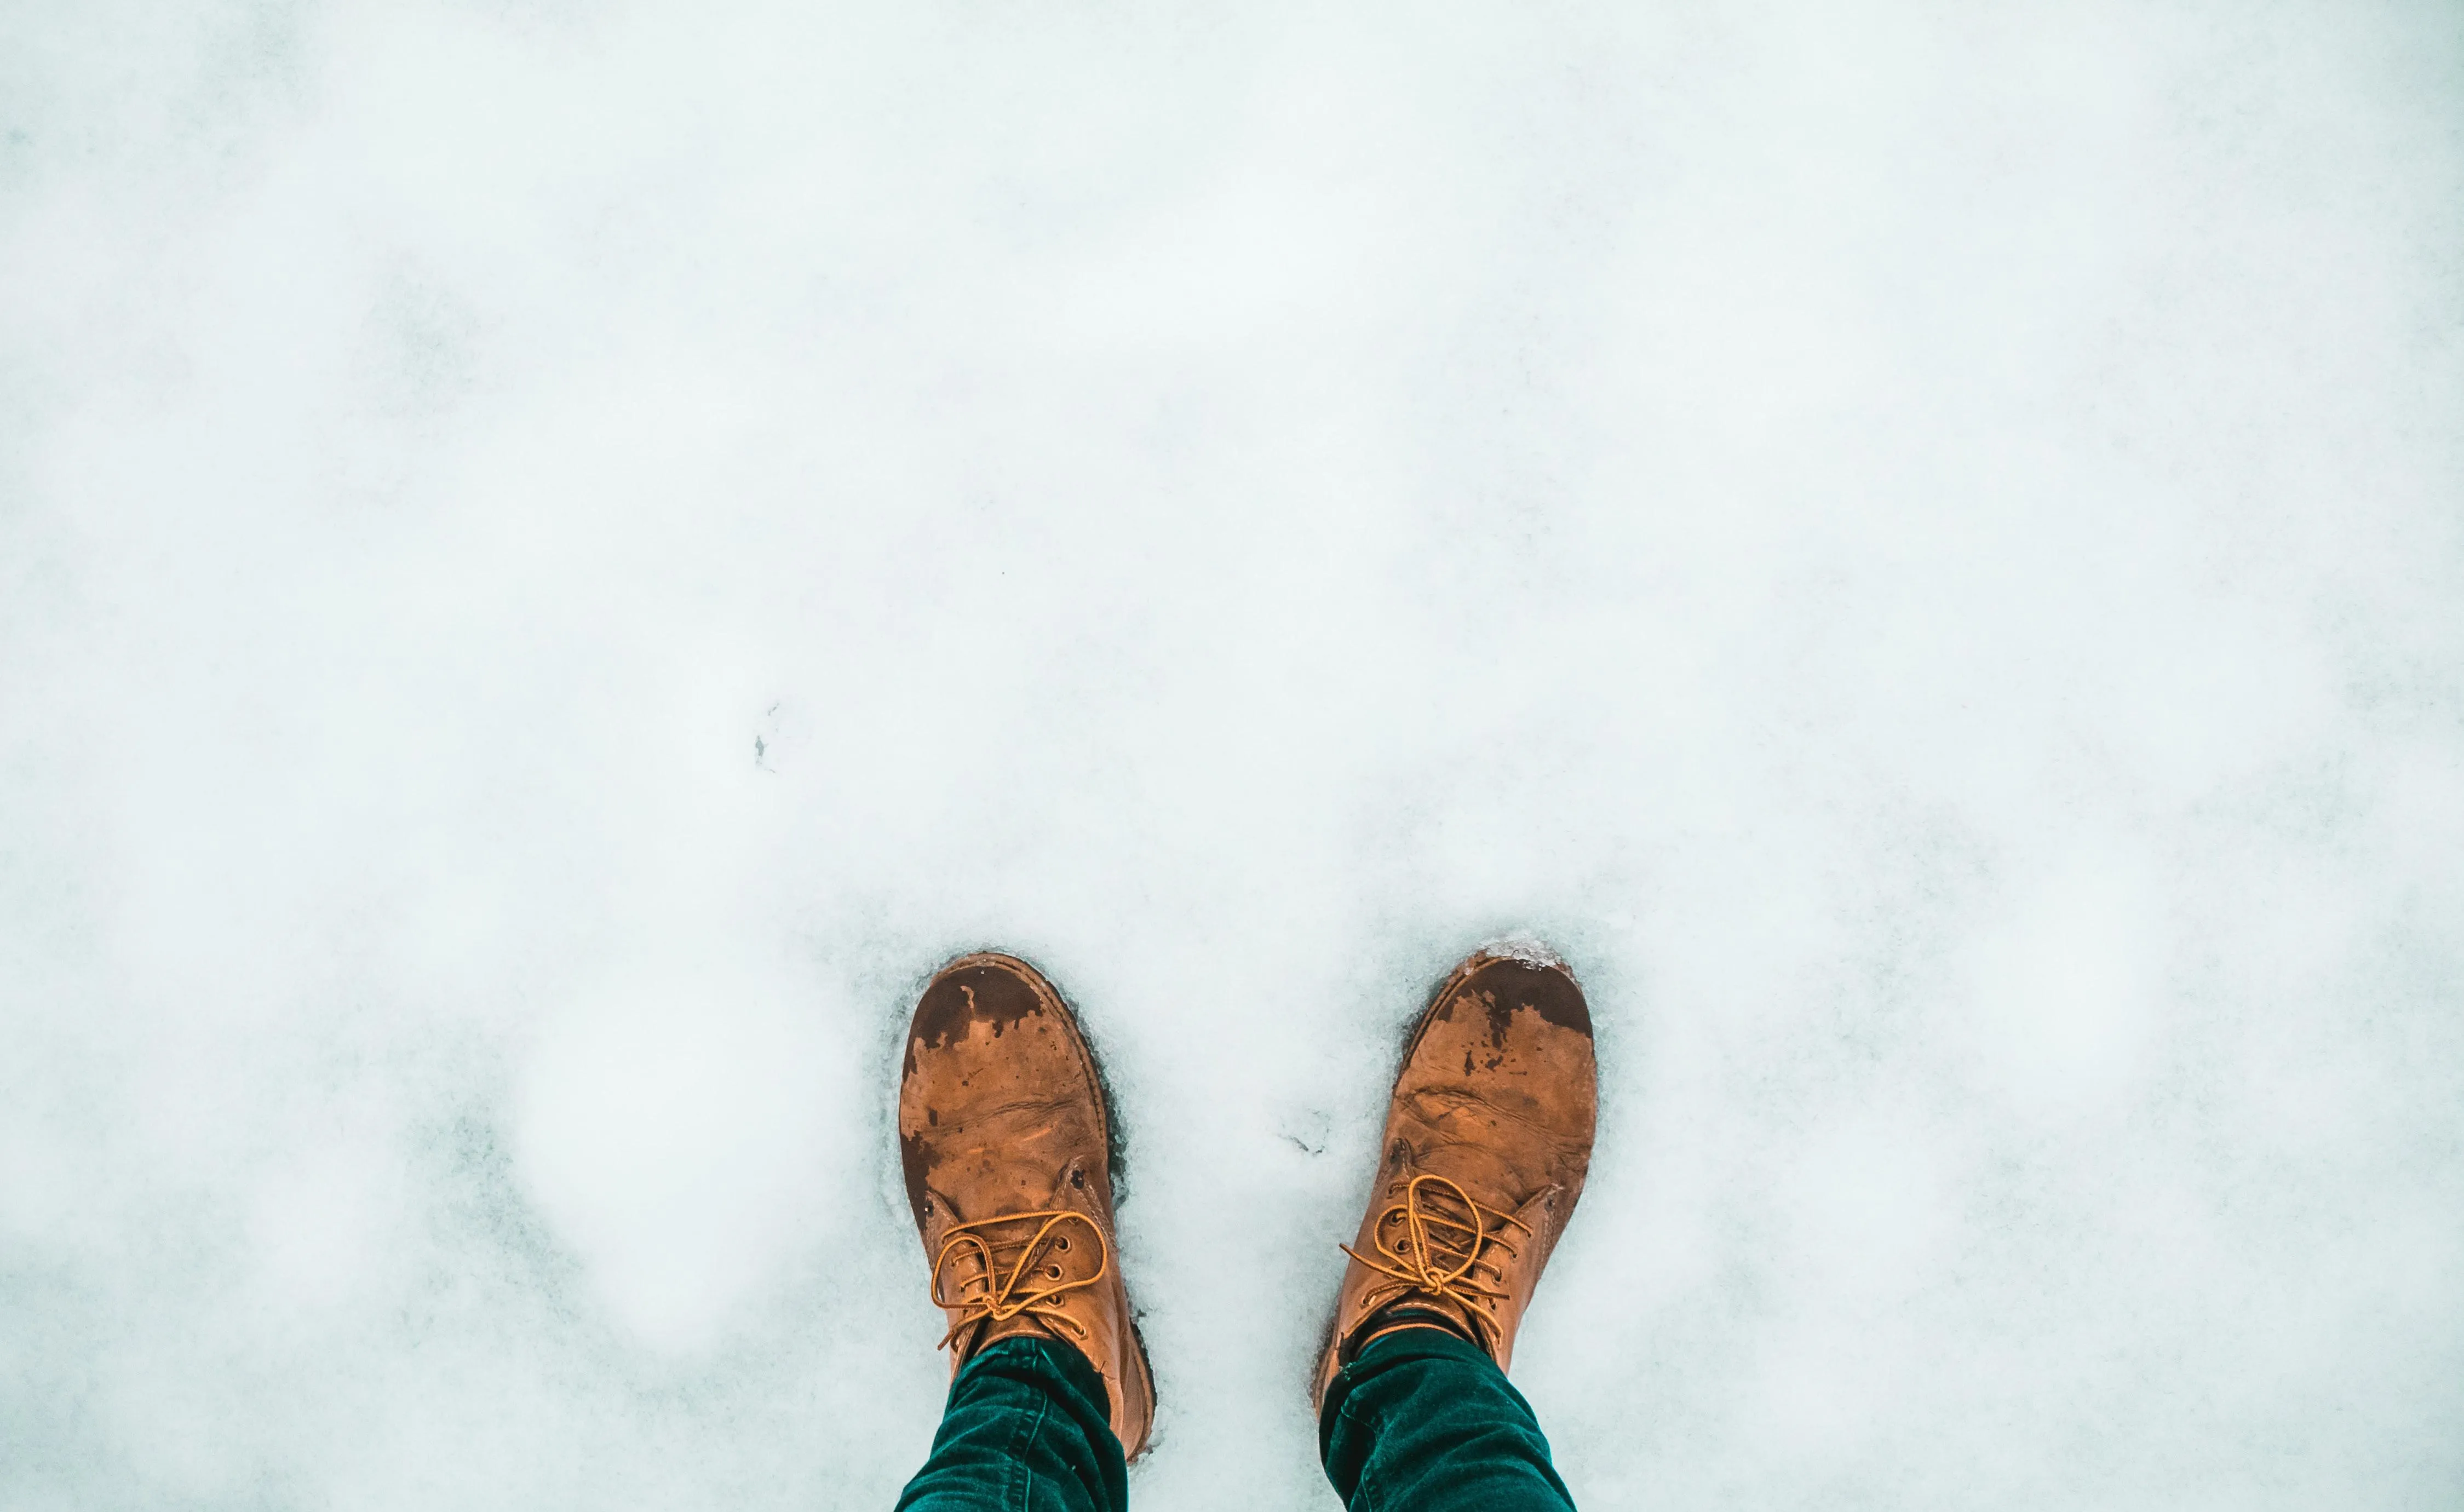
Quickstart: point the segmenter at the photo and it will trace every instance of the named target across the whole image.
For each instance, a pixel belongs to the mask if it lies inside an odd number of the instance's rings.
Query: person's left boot
[[[1153,1381],[1118,1266],[1110,1152],[1110,1119],[1093,1059],[1067,1006],[1043,975],[1017,958],[986,952],[951,961],[929,984],[911,1021],[900,1085],[898,1121],[906,1186],[932,1271],[933,1297],[948,1320],[953,1374],[990,1341],[1025,1334],[1061,1341],[1083,1352],[1105,1381],[1113,1431],[1130,1459],[1144,1449],[1154,1412]]]

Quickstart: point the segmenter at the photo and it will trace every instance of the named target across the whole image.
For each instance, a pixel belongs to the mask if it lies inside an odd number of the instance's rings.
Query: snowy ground
[[[923,1455],[945,1379],[889,1132],[894,1040],[924,975],[986,943],[1030,953],[1074,996],[1112,1071],[1133,1154],[1124,1244],[1164,1404],[1134,1494],[1147,1508],[1327,1507],[1303,1382],[1362,1193],[1398,1027],[1465,949],[1526,927],[1559,945],[1592,989],[1606,1078],[1598,1163],[1516,1362],[1577,1496],[1591,1508],[2452,1508],[2464,1494],[2464,27],[2451,3],[1796,5],[1307,9],[487,3],[111,4],[0,13],[0,1503],[10,1508],[879,1508]]]

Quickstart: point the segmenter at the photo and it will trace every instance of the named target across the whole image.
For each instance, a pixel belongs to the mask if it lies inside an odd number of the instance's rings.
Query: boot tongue
[[[1345,1363],[1373,1337],[1412,1322],[1387,1320],[1394,1313],[1422,1314],[1422,1326],[1434,1321],[1496,1355],[1494,1301],[1504,1297],[1504,1265],[1513,1250],[1505,1234],[1520,1226],[1512,1213],[1485,1202],[1449,1168],[1470,1163],[1448,1160],[1461,1147],[1432,1150],[1428,1160],[1418,1159],[1410,1145],[1398,1142],[1390,1166],[1389,1194],[1397,1200],[1373,1218],[1366,1250],[1342,1246],[1353,1260],[1389,1279],[1375,1287],[1383,1297],[1368,1304],[1368,1314],[1349,1330],[1339,1353]]]
[[[1067,1298],[1100,1282],[1108,1268],[1109,1240],[1091,1216],[1071,1208],[1013,1213],[958,1222],[945,1232],[934,1265],[934,1302],[954,1313],[957,1320],[944,1339],[961,1363],[992,1340],[1021,1335],[1059,1338],[1054,1323],[1083,1337],[1083,1329],[1067,1317]]]
[[[1033,1313],[1023,1313],[1002,1321],[987,1321],[979,1326],[977,1338],[960,1356],[961,1362],[971,1358],[983,1348],[1001,1340],[1017,1337],[1029,1337],[1067,1343]]]
[[[1359,1352],[1383,1335],[1414,1327],[1427,1327],[1445,1332],[1482,1348],[1486,1348],[1476,1329],[1467,1323],[1462,1310],[1439,1298],[1429,1298],[1425,1293],[1412,1292],[1402,1300],[1380,1307],[1354,1329],[1344,1354],[1344,1363],[1356,1358]]]

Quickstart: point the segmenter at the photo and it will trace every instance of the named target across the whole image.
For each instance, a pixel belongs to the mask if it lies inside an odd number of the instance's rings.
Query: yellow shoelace
[[[936,1305],[961,1312],[940,1342],[946,1348],[963,1331],[979,1322],[1002,1322],[1024,1313],[1062,1326],[1083,1340],[1087,1330],[1064,1313],[1059,1299],[1067,1293],[1096,1284],[1109,1274],[1109,1244],[1100,1227],[1084,1213],[1059,1210],[1014,1214],[958,1224],[947,1233],[935,1260],[931,1298]],[[1083,1229],[1092,1239],[1098,1260],[1092,1276],[1066,1280],[1064,1267],[1051,1258],[1073,1250],[1069,1228]],[[965,1271],[953,1295],[945,1295],[944,1277],[955,1258]],[[1000,1255],[1016,1248],[1016,1258],[1003,1272]],[[1035,1225],[1031,1234],[1021,1234],[1026,1225]]]
[[[1512,1259],[1520,1253],[1505,1236],[1505,1225],[1530,1234],[1529,1226],[1508,1214],[1480,1205],[1458,1183],[1441,1176],[1420,1173],[1402,1188],[1402,1199],[1383,1214],[1371,1233],[1376,1256],[1364,1255],[1348,1244],[1339,1246],[1355,1260],[1404,1284],[1379,1288],[1362,1300],[1363,1317],[1413,1290],[1455,1303],[1474,1324],[1494,1328],[1488,1310],[1508,1295],[1501,1285],[1489,1285],[1474,1274],[1476,1269],[1502,1282],[1497,1266],[1482,1259],[1485,1246],[1495,1244]]]

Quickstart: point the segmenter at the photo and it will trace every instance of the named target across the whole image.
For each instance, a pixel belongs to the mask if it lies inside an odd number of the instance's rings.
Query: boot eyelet
[[[1056,1265],[1046,1267],[1045,1273],[1049,1279],[1056,1280],[1061,1279],[1063,1273],[1060,1267]]]
[[[1066,1252],[1071,1248],[1071,1241],[1067,1236],[1057,1237],[1056,1247],[1059,1251]]]
[[[1070,1176],[1072,1187],[1083,1190],[1086,1185],[1085,1172],[1079,1169],[1073,1169]]]

